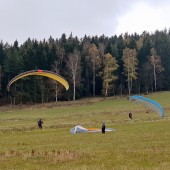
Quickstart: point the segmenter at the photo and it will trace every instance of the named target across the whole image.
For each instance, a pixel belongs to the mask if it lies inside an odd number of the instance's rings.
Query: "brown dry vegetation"
[[[61,162],[72,161],[78,159],[82,159],[80,158],[88,156],[84,153],[81,154],[77,152],[68,150],[67,151],[61,150],[55,151],[57,150],[47,151],[40,151],[32,149],[31,151],[24,151],[26,152],[21,151],[17,151],[11,150],[0,154],[0,160],[3,161],[6,159],[6,160],[10,158],[17,158],[22,160],[22,159],[26,161],[27,160],[31,159],[35,159],[36,160],[37,158],[42,161],[38,162],[40,163],[44,161],[47,161],[49,163],[54,163]]]

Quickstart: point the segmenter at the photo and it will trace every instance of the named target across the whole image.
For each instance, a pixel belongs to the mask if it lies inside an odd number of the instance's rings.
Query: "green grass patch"
[[[1,107],[0,112],[0,169],[15,169],[20,170],[27,169],[31,170],[40,169],[75,169],[79,170],[94,169],[116,169],[120,170],[129,169],[150,169],[170,169],[170,121],[169,117],[170,107],[170,92],[159,92],[144,96],[157,101],[162,105],[165,110],[165,116],[162,120],[157,113],[152,112],[146,113],[146,108],[127,100],[127,97],[121,97],[86,99],[73,102],[62,102],[33,106],[21,106],[20,108],[17,106]],[[115,128],[116,132],[107,132],[106,134],[98,133],[90,133],[70,134],[69,129],[78,124],[88,128],[89,127],[100,128],[103,121],[106,122],[106,127]],[[40,117],[44,122],[42,130],[38,129],[37,122]],[[128,113],[130,110],[133,114],[133,120],[128,119]]]

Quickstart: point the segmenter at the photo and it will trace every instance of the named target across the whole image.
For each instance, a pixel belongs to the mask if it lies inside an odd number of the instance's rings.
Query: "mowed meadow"
[[[0,169],[5,170],[44,170],[48,169],[73,170],[91,170],[95,169],[110,170],[143,170],[152,169],[161,170],[170,169],[170,92],[159,92],[143,96],[155,100],[161,104],[165,111],[165,116],[163,119],[157,114],[151,111],[146,114],[146,108],[141,105],[130,101],[124,96],[105,98],[94,98],[79,100],[78,101],[51,103],[33,106],[4,106],[0,107]],[[94,127],[95,128],[101,128],[102,122],[106,122],[106,127],[117,129],[113,132],[100,133],[88,133],[70,134],[70,129],[78,124],[86,128]],[[43,129],[38,129],[37,122],[40,117],[43,121]],[[129,110],[133,115],[133,121],[128,118]]]

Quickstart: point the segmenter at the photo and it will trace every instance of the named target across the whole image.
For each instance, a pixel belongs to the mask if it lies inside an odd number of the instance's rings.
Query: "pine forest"
[[[130,35],[127,33],[117,36],[107,37],[105,35],[99,36],[85,36],[81,38],[72,35],[72,33],[68,36],[63,33],[60,38],[54,39],[56,38],[51,37],[47,40],[38,41],[35,39],[28,38],[21,46],[17,40],[11,45],[7,42],[5,43],[1,39],[0,46],[0,104],[31,104],[56,101],[69,101],[89,97],[101,96],[105,97],[117,95],[146,94],[156,91],[161,91],[170,90],[170,31],[166,30],[156,31],[153,33],[144,32],[140,35],[135,33]],[[52,71],[64,77],[69,83],[70,87],[68,91],[67,91],[59,84],[48,78],[40,76],[29,76],[17,81],[11,86],[11,90],[7,92],[7,85],[10,80],[17,75],[23,72],[38,69]]]

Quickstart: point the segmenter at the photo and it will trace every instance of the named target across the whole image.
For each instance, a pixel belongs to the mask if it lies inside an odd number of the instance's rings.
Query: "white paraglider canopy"
[[[99,128],[85,128],[79,125],[76,125],[76,126],[70,129],[70,133],[72,134],[76,133],[80,133],[93,132],[101,132],[101,129]],[[115,129],[111,128],[106,128],[105,131],[108,132],[115,131]]]
[[[88,130],[83,127],[79,125],[76,126],[70,129],[70,133],[74,134],[72,133],[78,133],[87,132]]]

